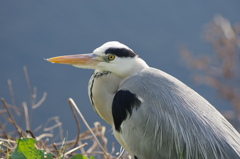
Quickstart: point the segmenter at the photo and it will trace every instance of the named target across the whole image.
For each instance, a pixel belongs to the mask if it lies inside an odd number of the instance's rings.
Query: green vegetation
[[[21,138],[17,140],[17,147],[11,155],[10,153],[10,159],[26,159],[30,158],[39,159],[52,159],[52,155],[49,153],[44,152],[44,150],[42,150],[36,149],[34,144],[37,142],[35,139],[31,138]]]

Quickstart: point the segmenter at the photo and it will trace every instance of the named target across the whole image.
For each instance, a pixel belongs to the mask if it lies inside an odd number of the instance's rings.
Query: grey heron
[[[114,135],[117,140],[126,151],[136,159],[220,159],[240,159],[240,135],[228,121],[206,100],[200,95],[180,81],[172,76],[160,70],[148,66],[145,61],[138,56],[134,51],[124,44],[115,41],[111,41],[104,44],[89,54],[70,55],[54,57],[47,59],[49,62],[72,65],[81,68],[93,69],[95,70],[89,81],[88,92],[91,104],[99,116],[112,126]]]

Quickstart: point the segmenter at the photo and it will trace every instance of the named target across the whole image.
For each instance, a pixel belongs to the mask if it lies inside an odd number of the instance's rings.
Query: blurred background
[[[0,97],[4,98],[7,102],[18,107],[22,107],[22,102],[26,102],[27,106],[31,106],[43,97],[45,101],[38,107],[30,112],[31,129],[33,130],[53,116],[59,116],[63,129],[63,134],[69,138],[75,137],[77,133],[77,128],[67,101],[69,97],[73,98],[88,122],[92,126],[95,121],[99,121],[108,128],[106,132],[109,146],[113,142],[118,145],[113,137],[111,129],[93,110],[90,104],[87,93],[88,81],[93,71],[89,70],[78,69],[71,66],[52,64],[43,60],[50,57],[69,54],[89,53],[107,41],[119,41],[127,45],[137,53],[151,66],[162,70],[174,76],[195,90],[210,102],[222,113],[231,110],[238,111],[234,105],[240,97],[231,95],[231,91],[239,94],[239,80],[234,77],[239,77],[239,63],[231,64],[233,60],[239,60],[239,31],[237,22],[240,22],[240,0],[185,0],[181,1],[173,0],[150,1],[138,0],[130,0],[113,1],[109,0],[91,1],[73,0],[69,1],[59,0],[43,0],[39,1],[27,0],[1,0],[0,6]],[[31,86],[26,81],[26,68],[24,73],[23,66],[27,68]],[[222,80],[225,84],[230,83],[229,87],[220,86]],[[220,71],[222,66],[227,69],[228,73]],[[12,85],[14,96],[9,89],[9,84]],[[229,120],[235,113],[228,113]],[[231,88],[228,92],[224,94],[224,89]],[[31,92],[37,97],[29,97]],[[0,123],[4,123],[4,118],[0,118]],[[234,84],[227,79],[234,79]],[[220,50],[225,46],[225,51]]]

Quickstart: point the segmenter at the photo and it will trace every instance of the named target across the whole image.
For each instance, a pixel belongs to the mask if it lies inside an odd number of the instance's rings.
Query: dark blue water
[[[114,1],[109,0],[95,1],[88,1],[74,0],[70,1],[58,0],[43,0],[39,1],[25,0],[1,0],[0,6],[0,97],[4,97],[10,103],[10,96],[7,85],[7,79],[12,79],[17,106],[21,106],[22,101],[29,101],[28,91],[22,67],[27,66],[32,85],[37,87],[39,100],[44,92],[48,92],[47,98],[43,105],[35,110],[32,121],[32,126],[34,127],[45,122],[49,117],[55,116],[59,116],[63,124],[65,135],[67,131],[70,138],[76,136],[76,127],[70,110],[67,101],[69,97],[73,98],[91,126],[93,122],[98,121],[107,126],[107,124],[96,115],[91,106],[87,94],[87,85],[92,71],[79,69],[70,66],[53,64],[44,61],[44,58],[68,54],[88,53],[107,41],[116,40],[122,42],[130,47],[136,52],[151,66],[161,69],[178,78],[202,95],[220,110],[226,109],[228,104],[218,98],[213,90],[203,86],[199,86],[193,83],[190,77],[191,71],[185,67],[178,53],[178,48],[183,44],[187,46],[194,54],[211,53],[212,51],[207,43],[201,37],[205,24],[211,21],[214,15],[219,14],[233,22],[240,22],[240,1],[236,0],[204,0],[200,1],[194,0],[166,0],[156,1],[130,0]],[[107,135],[114,142],[109,125]]]

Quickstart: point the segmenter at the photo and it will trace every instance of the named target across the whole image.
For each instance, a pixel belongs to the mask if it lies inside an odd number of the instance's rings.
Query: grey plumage
[[[150,67],[129,48],[121,43],[115,42],[109,42],[94,50],[93,54],[56,57],[47,60],[56,63],[71,64],[77,67],[95,69],[95,71],[90,79],[88,90],[90,100],[95,110],[106,122],[112,126],[114,135],[118,141],[134,158],[141,159],[205,159],[240,159],[240,135],[233,127],[210,103],[197,93],[177,79],[166,73],[157,69]]]
[[[148,68],[141,71],[140,73],[129,78],[120,85],[116,90],[128,90],[137,95],[143,101],[141,107],[136,110],[134,110],[130,118],[122,122],[121,128],[124,133],[122,135],[127,146],[127,148],[125,147],[131,154],[135,155],[140,159],[162,158],[171,159],[183,157],[185,159],[234,159],[240,158],[240,138],[239,134],[232,126],[211,104],[190,88],[175,78],[159,70],[152,68]],[[106,88],[109,83],[100,81],[97,90],[105,90],[99,98],[104,99],[106,92],[113,92],[113,90],[107,90]],[[101,80],[109,81],[115,75],[108,75],[101,78],[95,79],[96,81]],[[114,133],[120,133],[115,131]]]

